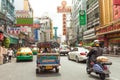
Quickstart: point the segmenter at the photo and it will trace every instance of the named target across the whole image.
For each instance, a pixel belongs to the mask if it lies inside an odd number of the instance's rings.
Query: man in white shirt
[[[8,54],[9,60],[11,63],[11,59],[13,55],[13,51],[10,47],[7,52]]]

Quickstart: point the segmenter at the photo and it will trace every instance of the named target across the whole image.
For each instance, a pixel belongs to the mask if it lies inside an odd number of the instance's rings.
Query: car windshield
[[[20,52],[32,52],[31,49],[27,48],[22,48],[21,47]]]
[[[61,48],[68,48],[68,46],[66,45],[62,45]]]
[[[88,49],[82,48],[78,48],[79,51],[87,51],[88,53]]]

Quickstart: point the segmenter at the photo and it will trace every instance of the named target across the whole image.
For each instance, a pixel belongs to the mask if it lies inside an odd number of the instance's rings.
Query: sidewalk
[[[102,54],[105,56],[117,57],[120,57],[120,54],[116,55],[112,54]]]

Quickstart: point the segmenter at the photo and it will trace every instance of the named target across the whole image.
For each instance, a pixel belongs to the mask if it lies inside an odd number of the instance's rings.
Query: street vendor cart
[[[60,57],[59,53],[58,53],[54,51],[55,52],[51,51],[56,47],[54,46],[53,45],[51,42],[40,42],[42,43],[38,43],[38,48],[41,48],[38,50],[43,50],[38,52],[40,53],[37,54],[36,68],[37,66],[36,70],[36,74],[40,73],[40,71],[53,70],[55,70],[56,73],[60,72],[59,71],[60,61]]]

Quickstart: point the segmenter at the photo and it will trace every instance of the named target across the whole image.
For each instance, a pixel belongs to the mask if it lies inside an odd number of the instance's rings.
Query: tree
[[[6,46],[4,47],[9,48],[10,43],[10,39],[6,37],[5,37],[3,42],[3,46]]]

